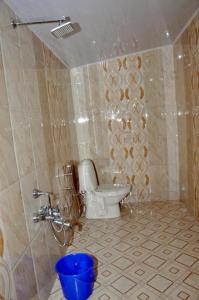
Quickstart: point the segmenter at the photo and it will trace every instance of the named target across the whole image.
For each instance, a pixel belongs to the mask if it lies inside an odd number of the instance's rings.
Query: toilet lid
[[[130,185],[120,184],[101,184],[103,185],[99,185],[96,191],[98,193],[105,193],[107,195],[125,193],[127,193],[125,194],[129,193],[130,189]]]

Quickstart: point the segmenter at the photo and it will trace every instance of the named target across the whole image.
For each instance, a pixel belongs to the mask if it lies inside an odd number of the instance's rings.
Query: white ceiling
[[[73,67],[98,61],[104,59],[152,48],[172,43],[185,25],[199,6],[199,0],[53,0],[5,0],[9,5],[23,20],[34,17],[69,16],[73,22],[78,22],[81,27],[81,31],[66,39],[57,39],[51,35],[50,30],[55,24],[45,25],[36,25],[30,27],[53,51],[56,55],[62,59],[68,66]]]

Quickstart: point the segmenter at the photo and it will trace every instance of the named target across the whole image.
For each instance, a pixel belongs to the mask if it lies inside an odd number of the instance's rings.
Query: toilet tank
[[[83,159],[78,166],[79,185],[79,188],[80,192],[83,191],[87,191],[87,192],[96,190],[96,189],[98,185],[97,177],[93,162],[89,159]]]

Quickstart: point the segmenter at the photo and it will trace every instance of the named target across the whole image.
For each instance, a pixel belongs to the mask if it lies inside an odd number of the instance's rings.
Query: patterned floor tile
[[[149,250],[148,252],[148,250],[141,247],[133,247],[127,251],[126,254],[134,260],[132,261],[139,262],[137,261],[142,262],[144,261],[142,260],[144,260],[149,256],[150,252]]]
[[[176,238],[171,241],[169,243],[170,246],[180,249],[182,249],[189,243],[181,239]]]
[[[177,228],[169,226],[164,230],[164,232],[169,233],[175,235],[179,233],[180,231],[181,233],[181,230]]]
[[[176,228],[185,230],[189,228],[190,227],[190,223],[182,219],[183,220],[179,219],[181,220],[174,220],[170,225]]]
[[[147,226],[156,232],[160,232],[164,230],[164,229],[168,227],[168,225],[164,223],[156,222],[152,221],[154,222],[152,222]]]
[[[154,251],[154,255],[155,254],[167,260],[175,259],[179,254],[179,250],[171,247],[167,245],[163,246],[161,246],[156,250]]]
[[[134,261],[128,258],[129,257],[122,256],[121,257],[112,262],[112,266],[113,265],[117,268],[122,271],[126,270],[134,264]]]
[[[173,287],[173,291],[169,294],[169,300],[198,300],[198,295],[195,293],[189,290],[185,287],[181,285],[178,285]]]
[[[198,260],[197,258],[192,256],[185,253],[182,253],[174,260],[184,266],[188,267],[192,267]]]
[[[112,279],[118,277],[119,275],[118,269],[111,264],[112,265],[105,265],[101,267],[98,269],[98,273],[97,280],[103,285],[109,285]]]
[[[81,232],[76,232],[73,245],[68,248],[68,253],[82,252],[91,254],[96,259],[97,265],[97,275],[93,293],[89,299],[96,300],[189,300],[198,300],[199,290],[199,224],[194,217],[189,214],[183,204],[176,201],[168,201],[143,204],[134,208],[132,204],[127,208],[122,210],[122,214],[121,218],[109,220],[92,220],[82,219],[83,229]],[[56,281],[50,295],[49,300],[64,300],[59,280]]]
[[[89,232],[89,236],[95,239],[97,239],[101,238],[104,234],[102,231],[96,230],[94,231],[90,233]]]
[[[190,255],[197,257],[199,260],[199,244],[197,243],[190,243],[182,250],[185,252]]]
[[[95,243],[89,244],[90,245],[86,246],[86,249],[90,251],[91,252],[96,253],[98,251],[103,249],[104,247],[98,243],[94,242]]]
[[[164,223],[169,224],[174,221],[175,221],[175,218],[170,218],[172,217],[163,216],[165,217],[160,218],[160,221]],[[163,213],[164,215],[164,212]]]
[[[161,257],[154,255],[152,255],[150,256],[142,262],[149,267],[150,267],[157,270],[161,268],[166,262],[166,260],[161,258]]]
[[[112,282],[111,285],[115,290],[121,294],[123,294],[123,295],[131,291],[132,291],[132,290],[137,284],[137,283],[128,277],[123,275],[121,276]]]
[[[120,243],[121,243],[121,238],[118,237],[111,233],[110,234],[106,234],[101,238],[100,242],[103,246],[108,247],[106,248],[112,247],[117,244]]]
[[[101,290],[96,293],[93,293],[89,298],[89,300],[120,300],[120,298],[114,293],[107,288],[105,287],[104,286]]]
[[[124,239],[125,242],[127,242],[132,245],[132,247],[140,246],[146,239],[144,236],[138,233],[132,234],[132,233],[130,234],[125,238]]]
[[[191,272],[184,280],[184,283],[188,286],[194,288],[197,292],[198,290],[198,295],[199,293],[199,274]]]
[[[126,230],[122,229],[118,230],[116,233],[115,231],[115,235],[121,238],[125,237],[125,236],[129,235],[130,232]]]
[[[199,233],[199,224],[194,224],[194,225],[190,227],[190,229],[191,231]]]
[[[114,261],[120,257],[121,257],[121,253],[118,251],[112,248],[110,248],[105,249],[98,251],[98,254],[99,260],[100,258],[102,262],[112,263],[110,262]]]
[[[113,248],[123,253],[124,252],[131,248],[132,246],[129,244],[125,242],[120,243],[122,242],[120,240],[120,242],[113,246]]]
[[[127,274],[128,274],[132,277],[138,279],[139,281],[146,282],[146,280],[153,277],[156,273],[156,271],[149,268],[144,264],[141,264],[137,263],[127,270]]]
[[[153,291],[157,291],[161,293],[167,292],[166,291],[173,283],[174,282],[170,280],[170,279],[159,274],[156,274],[155,276],[150,279],[147,283],[147,285],[153,288],[155,290]]]
[[[146,237],[148,237],[155,233],[155,231],[148,228],[146,228],[140,231],[140,233]]]
[[[174,262],[176,261],[171,261],[170,263],[170,261],[165,265],[164,265],[163,269],[161,271],[164,276],[174,281],[175,281],[182,277],[182,275],[186,273],[186,268],[183,266],[177,263]]]
[[[197,240],[198,236],[198,234],[194,232],[192,232],[189,230],[184,230],[182,231],[177,235],[178,237],[179,238],[186,241],[191,242]]]
[[[129,300],[158,300],[159,298],[159,296],[158,296],[153,293],[148,289],[145,287],[141,287],[140,289],[135,292],[133,292],[132,296],[129,297]]]
[[[151,236],[150,239],[151,239],[163,245],[163,244],[167,244],[165,245],[169,244],[167,243],[173,240],[173,235],[169,234],[170,233],[161,232],[157,232]]]
[[[145,241],[142,245],[141,243],[141,247],[145,248],[145,249],[153,251],[153,250],[157,249],[160,245],[161,244],[150,240]]]

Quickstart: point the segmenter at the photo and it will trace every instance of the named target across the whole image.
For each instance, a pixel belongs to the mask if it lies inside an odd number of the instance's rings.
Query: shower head
[[[80,25],[77,23],[73,23],[71,22],[70,17],[66,17],[65,16],[58,18],[59,17],[54,17],[43,19],[45,18],[30,19],[30,20],[26,22],[22,22],[16,19],[11,19],[11,24],[15,30],[16,26],[28,25],[45,24],[59,22],[59,25],[51,30],[52,35],[57,38],[65,38],[70,36],[80,31],[81,29]]]
[[[70,21],[68,22],[62,22],[56,27],[51,30],[52,35],[56,37],[57,38],[65,38],[69,36],[74,33],[75,29],[72,23]]]

